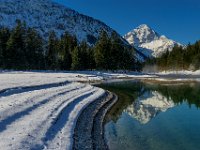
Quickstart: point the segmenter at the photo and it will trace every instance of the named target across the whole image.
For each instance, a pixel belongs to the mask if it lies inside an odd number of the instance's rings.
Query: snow
[[[104,90],[90,85],[87,83],[94,82],[99,82],[104,80],[108,81],[116,79],[127,78],[141,78],[150,77],[149,75],[145,75],[138,73],[132,73],[128,74],[122,73],[102,72],[94,71],[64,72],[40,71],[0,71],[0,140],[0,147],[5,150],[24,149],[71,149],[73,141],[73,132],[77,119],[84,108],[88,106],[92,102],[105,94]],[[84,84],[79,82],[86,82]]]
[[[86,75],[87,79],[83,79],[75,74],[60,73],[22,72],[2,72],[0,75],[0,83],[2,92],[0,95],[0,145],[1,149],[5,150],[24,149],[71,149],[73,141],[72,137],[75,124],[78,117],[84,108],[92,102],[105,94],[105,90],[94,87],[88,84],[84,84],[75,82],[68,82],[71,81],[84,81],[94,77],[87,77],[90,75]],[[11,89],[7,91],[4,89]],[[62,82],[64,84],[58,84]]]
[[[81,14],[76,11],[55,2],[55,0],[0,0],[0,27],[6,27],[11,29],[16,26],[16,20],[20,20],[23,22],[25,21],[27,27],[31,27],[38,31],[45,41],[47,40],[50,32],[54,31],[58,38],[59,37],[66,32],[69,34],[76,37],[79,42],[86,41],[90,45],[94,45],[96,41],[99,37],[102,30],[106,31],[109,36],[114,32],[116,32],[119,38],[122,40],[125,45],[129,45],[127,41],[122,38],[120,34],[119,34],[113,29],[101,21],[85,15]]]
[[[101,80],[101,78],[90,74],[89,75],[85,74],[75,73],[67,73],[69,74],[64,73],[46,72],[24,72],[15,71],[11,72],[4,72],[0,73],[0,80],[1,78],[0,85],[0,92],[5,90],[8,89],[18,88],[36,86],[48,84],[64,83],[67,81],[84,81],[97,80]]]
[[[137,49],[142,52],[145,56],[150,57],[158,57],[160,56],[168,50],[171,51],[175,45],[182,46],[181,44],[170,39],[163,35],[160,35],[148,26],[144,24],[142,25],[141,25],[135,29],[127,33],[124,37],[127,41]]]
[[[165,71],[157,73],[157,74],[162,75],[174,75],[172,74],[181,75],[200,75],[200,70],[192,71],[186,70],[183,70],[179,71]]]
[[[64,83],[69,81],[71,82],[75,81],[82,82],[99,81],[113,79],[113,78],[117,79],[122,78],[137,78],[142,77],[140,78],[150,77],[154,77],[153,75],[149,75],[135,72],[125,73],[102,72],[98,71],[83,71],[71,72],[73,71],[67,72],[53,72],[49,71],[33,72],[12,71],[3,71],[1,72],[0,73],[0,80],[1,78],[0,85],[0,91],[10,90],[14,88],[18,88],[19,89],[25,87],[27,87],[45,85],[54,84],[50,86],[52,86],[57,83]]]
[[[71,149],[73,141],[73,132],[77,119],[84,108],[88,106],[92,102],[105,94],[104,90],[90,85],[89,82],[100,82],[104,81],[109,82],[127,79],[142,79],[163,80],[167,80],[164,78],[158,78],[165,73],[155,74],[146,74],[134,72],[124,73],[119,71],[115,73],[111,72],[95,71],[60,72],[47,71],[0,71],[0,146],[2,150],[27,149]],[[140,121],[147,122],[152,116],[156,116],[154,112],[163,111],[174,106],[167,101],[160,101],[165,99],[155,92],[152,97],[152,98],[144,100],[139,100],[138,109],[137,115],[144,118]],[[195,72],[183,71],[179,73],[200,75],[200,70]],[[130,113],[137,109],[130,108],[128,111]],[[148,111],[147,107],[154,111]],[[181,81],[184,79],[176,79]],[[141,105],[145,107],[139,107]]]
[[[23,21],[26,21],[26,26],[34,28],[39,31],[42,36],[47,39],[49,32],[53,30],[59,36],[66,32],[70,33],[71,35],[75,35],[79,41],[87,40],[90,44],[87,35],[95,36],[93,37],[98,38],[100,32],[102,28],[109,34],[115,30],[112,29],[104,23],[91,17],[83,15],[71,9],[50,0],[0,0],[0,27],[3,26],[7,27],[12,28],[16,25],[16,19]]]
[[[133,102],[133,104],[128,107],[125,111],[128,115],[136,119],[142,124],[146,124],[153,118],[157,116],[160,112],[164,112],[171,108],[172,108],[175,106],[174,102],[170,99],[168,99],[164,96],[158,92],[156,91],[152,91],[151,93],[147,92],[146,92],[141,96],[137,98],[135,102]]]

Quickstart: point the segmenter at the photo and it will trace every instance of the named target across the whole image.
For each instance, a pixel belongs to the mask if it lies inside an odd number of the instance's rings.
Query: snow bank
[[[4,71],[6,72],[1,71],[0,74],[0,94],[2,90],[3,91],[8,90],[15,88],[19,88],[35,86],[43,85],[47,84],[47,85],[51,84],[60,83],[64,83],[68,81],[71,82],[87,82],[98,81],[114,79],[125,78],[139,78],[156,77],[153,75],[149,75],[135,72],[125,73],[116,73],[108,72],[88,71],[68,72],[52,72],[48,71],[34,72],[10,71]]]
[[[72,138],[74,129],[77,119],[84,108],[92,102],[105,94],[105,91],[99,88],[94,87],[88,84],[76,83],[79,82],[84,82],[108,80],[121,79],[125,79],[129,78],[133,79],[144,78],[150,78],[164,80],[164,78],[157,78],[166,73],[154,74],[146,74],[133,72],[125,73],[100,72],[96,71],[62,72],[41,71],[36,72],[8,71],[0,71],[0,140],[0,146],[2,150],[25,149],[72,149],[73,138]],[[183,74],[188,74],[199,75],[200,71],[192,72],[183,71],[178,73]],[[182,80],[181,78],[176,80]]]
[[[0,91],[1,89],[0,98],[0,145],[1,149],[6,150],[23,149],[21,150],[34,149],[71,149],[73,141],[73,133],[76,121],[83,109],[95,100],[105,94],[104,90],[90,85],[74,82],[77,81],[100,80],[101,78],[96,76],[84,74],[68,73],[32,72],[0,72]]]
[[[200,70],[193,71],[183,70],[181,71],[165,71],[157,73],[157,74],[162,75],[174,75],[172,74],[181,75],[200,75]]]

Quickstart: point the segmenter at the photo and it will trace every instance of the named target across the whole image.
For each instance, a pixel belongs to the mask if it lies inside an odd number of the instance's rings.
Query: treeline
[[[92,70],[96,69],[109,70],[135,70],[137,65],[134,59],[134,49],[125,45],[124,44],[117,34],[118,33],[113,32],[109,37],[106,32],[102,31],[100,37],[94,46],[88,46],[87,42],[78,43],[77,38],[67,33],[63,34],[59,39],[53,31],[49,33],[48,41],[45,41],[35,29],[26,27],[25,23],[17,21],[17,25],[14,29],[10,30],[7,28],[0,28],[0,68],[5,69],[28,70],[34,69],[63,70]]]
[[[18,21],[16,27],[12,30],[7,29],[9,28],[1,28],[0,31],[0,68],[7,69],[26,69],[24,68],[31,69],[40,69],[44,68],[43,41],[41,37],[39,35],[35,30],[29,28],[25,28],[25,25]]]
[[[200,69],[200,41],[197,41],[196,43],[192,45],[190,44],[186,47],[175,46],[171,52],[168,51],[158,58],[148,60],[145,64],[147,66],[156,66],[156,69],[160,70],[158,71],[171,70],[177,70],[175,71],[182,70],[195,70]]]

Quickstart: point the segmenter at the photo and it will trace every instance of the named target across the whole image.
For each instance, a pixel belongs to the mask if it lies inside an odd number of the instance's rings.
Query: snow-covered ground
[[[55,73],[17,72],[2,72],[0,75],[0,130],[0,146],[2,150],[31,149],[70,149],[72,145],[72,136],[76,121],[81,111],[89,104],[98,98],[104,95],[105,91],[99,88],[94,87],[88,84],[84,84],[76,82],[68,82],[71,81],[84,81],[90,78],[96,80],[96,78],[91,76],[86,75],[78,76],[77,74]]]
[[[193,71],[183,70],[181,71],[166,71],[160,72],[157,74],[162,75],[170,75],[174,74],[179,75],[200,75],[200,70]]]
[[[131,72],[127,74],[123,73],[100,72],[96,71],[68,72],[41,72],[4,71],[0,71],[0,144],[1,150],[32,149],[71,149],[73,141],[73,132],[77,119],[84,108],[92,102],[105,94],[104,90],[90,85],[87,83],[95,81],[104,81],[102,80],[110,81],[116,79],[125,79],[130,78],[134,79],[141,78],[148,78],[159,79],[158,77],[165,73],[156,74],[146,74]],[[198,71],[193,74],[199,75],[200,71]],[[79,83],[81,82],[87,82],[85,83]]]
[[[10,71],[0,71],[0,144],[1,149],[5,150],[28,149],[71,149],[73,141],[73,133],[77,118],[85,107],[98,98],[105,94],[104,90],[90,85],[87,83],[84,84],[79,82],[87,82],[132,77],[148,77],[148,75],[136,74],[128,74],[95,72],[84,71],[80,72],[54,72],[48,71],[44,72],[40,71],[36,72]]]
[[[129,78],[134,79],[141,79],[141,78],[145,79],[147,78],[159,80],[164,80],[167,78],[175,78],[176,80],[180,80],[186,78],[184,77],[188,77],[186,79],[190,78],[194,78],[199,79],[200,77],[200,70],[198,70],[194,72],[190,71],[173,71],[149,73],[142,73],[134,72],[124,73],[116,72],[118,73],[108,72],[90,71],[64,72],[42,71],[32,71],[27,72],[19,71],[0,71],[0,93],[14,89],[16,90],[24,87],[28,88],[33,87],[37,88],[41,85],[46,86],[51,86],[51,87],[60,85],[61,84],[69,82],[95,82],[107,80],[105,81],[111,81],[115,79],[125,79]]]
[[[69,72],[44,72],[32,72],[12,71],[0,71],[0,92],[7,89],[16,88],[27,87],[31,86],[55,84],[56,83],[62,83],[67,81],[72,82],[86,82],[99,81],[112,79],[127,78],[139,78],[139,77],[143,78],[147,77],[151,77],[154,75],[148,75],[137,73],[131,73],[127,74],[123,73],[100,72],[96,71],[89,71]]]
[[[200,70],[193,71],[183,70],[181,71],[166,71],[155,73],[153,73],[151,74],[157,76],[157,78],[155,78],[155,80],[160,81],[169,81],[182,82],[187,81],[185,82],[192,81],[200,82]]]

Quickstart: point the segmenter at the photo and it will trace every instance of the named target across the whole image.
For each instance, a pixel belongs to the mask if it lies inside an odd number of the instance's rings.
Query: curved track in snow
[[[44,149],[57,149],[62,150],[67,149],[72,149],[74,129],[78,118],[81,113],[86,107],[97,99],[105,96],[106,92],[99,88],[84,84],[73,82],[69,82],[64,81],[60,82],[47,84],[47,82],[40,84],[42,85],[32,83],[31,86],[24,86],[22,83],[19,87],[17,86],[7,86],[1,89],[0,98],[0,149],[7,150],[12,150],[23,149],[21,150],[33,149],[37,150]]]
[[[74,139],[73,150],[107,150],[108,148],[106,144],[106,142],[104,138],[104,126],[103,128],[104,120],[105,116],[110,108],[117,102],[117,97],[116,95],[106,91],[106,95],[104,97],[100,98],[89,104],[87,108],[83,110],[79,118],[78,119],[75,129],[74,135]]]

